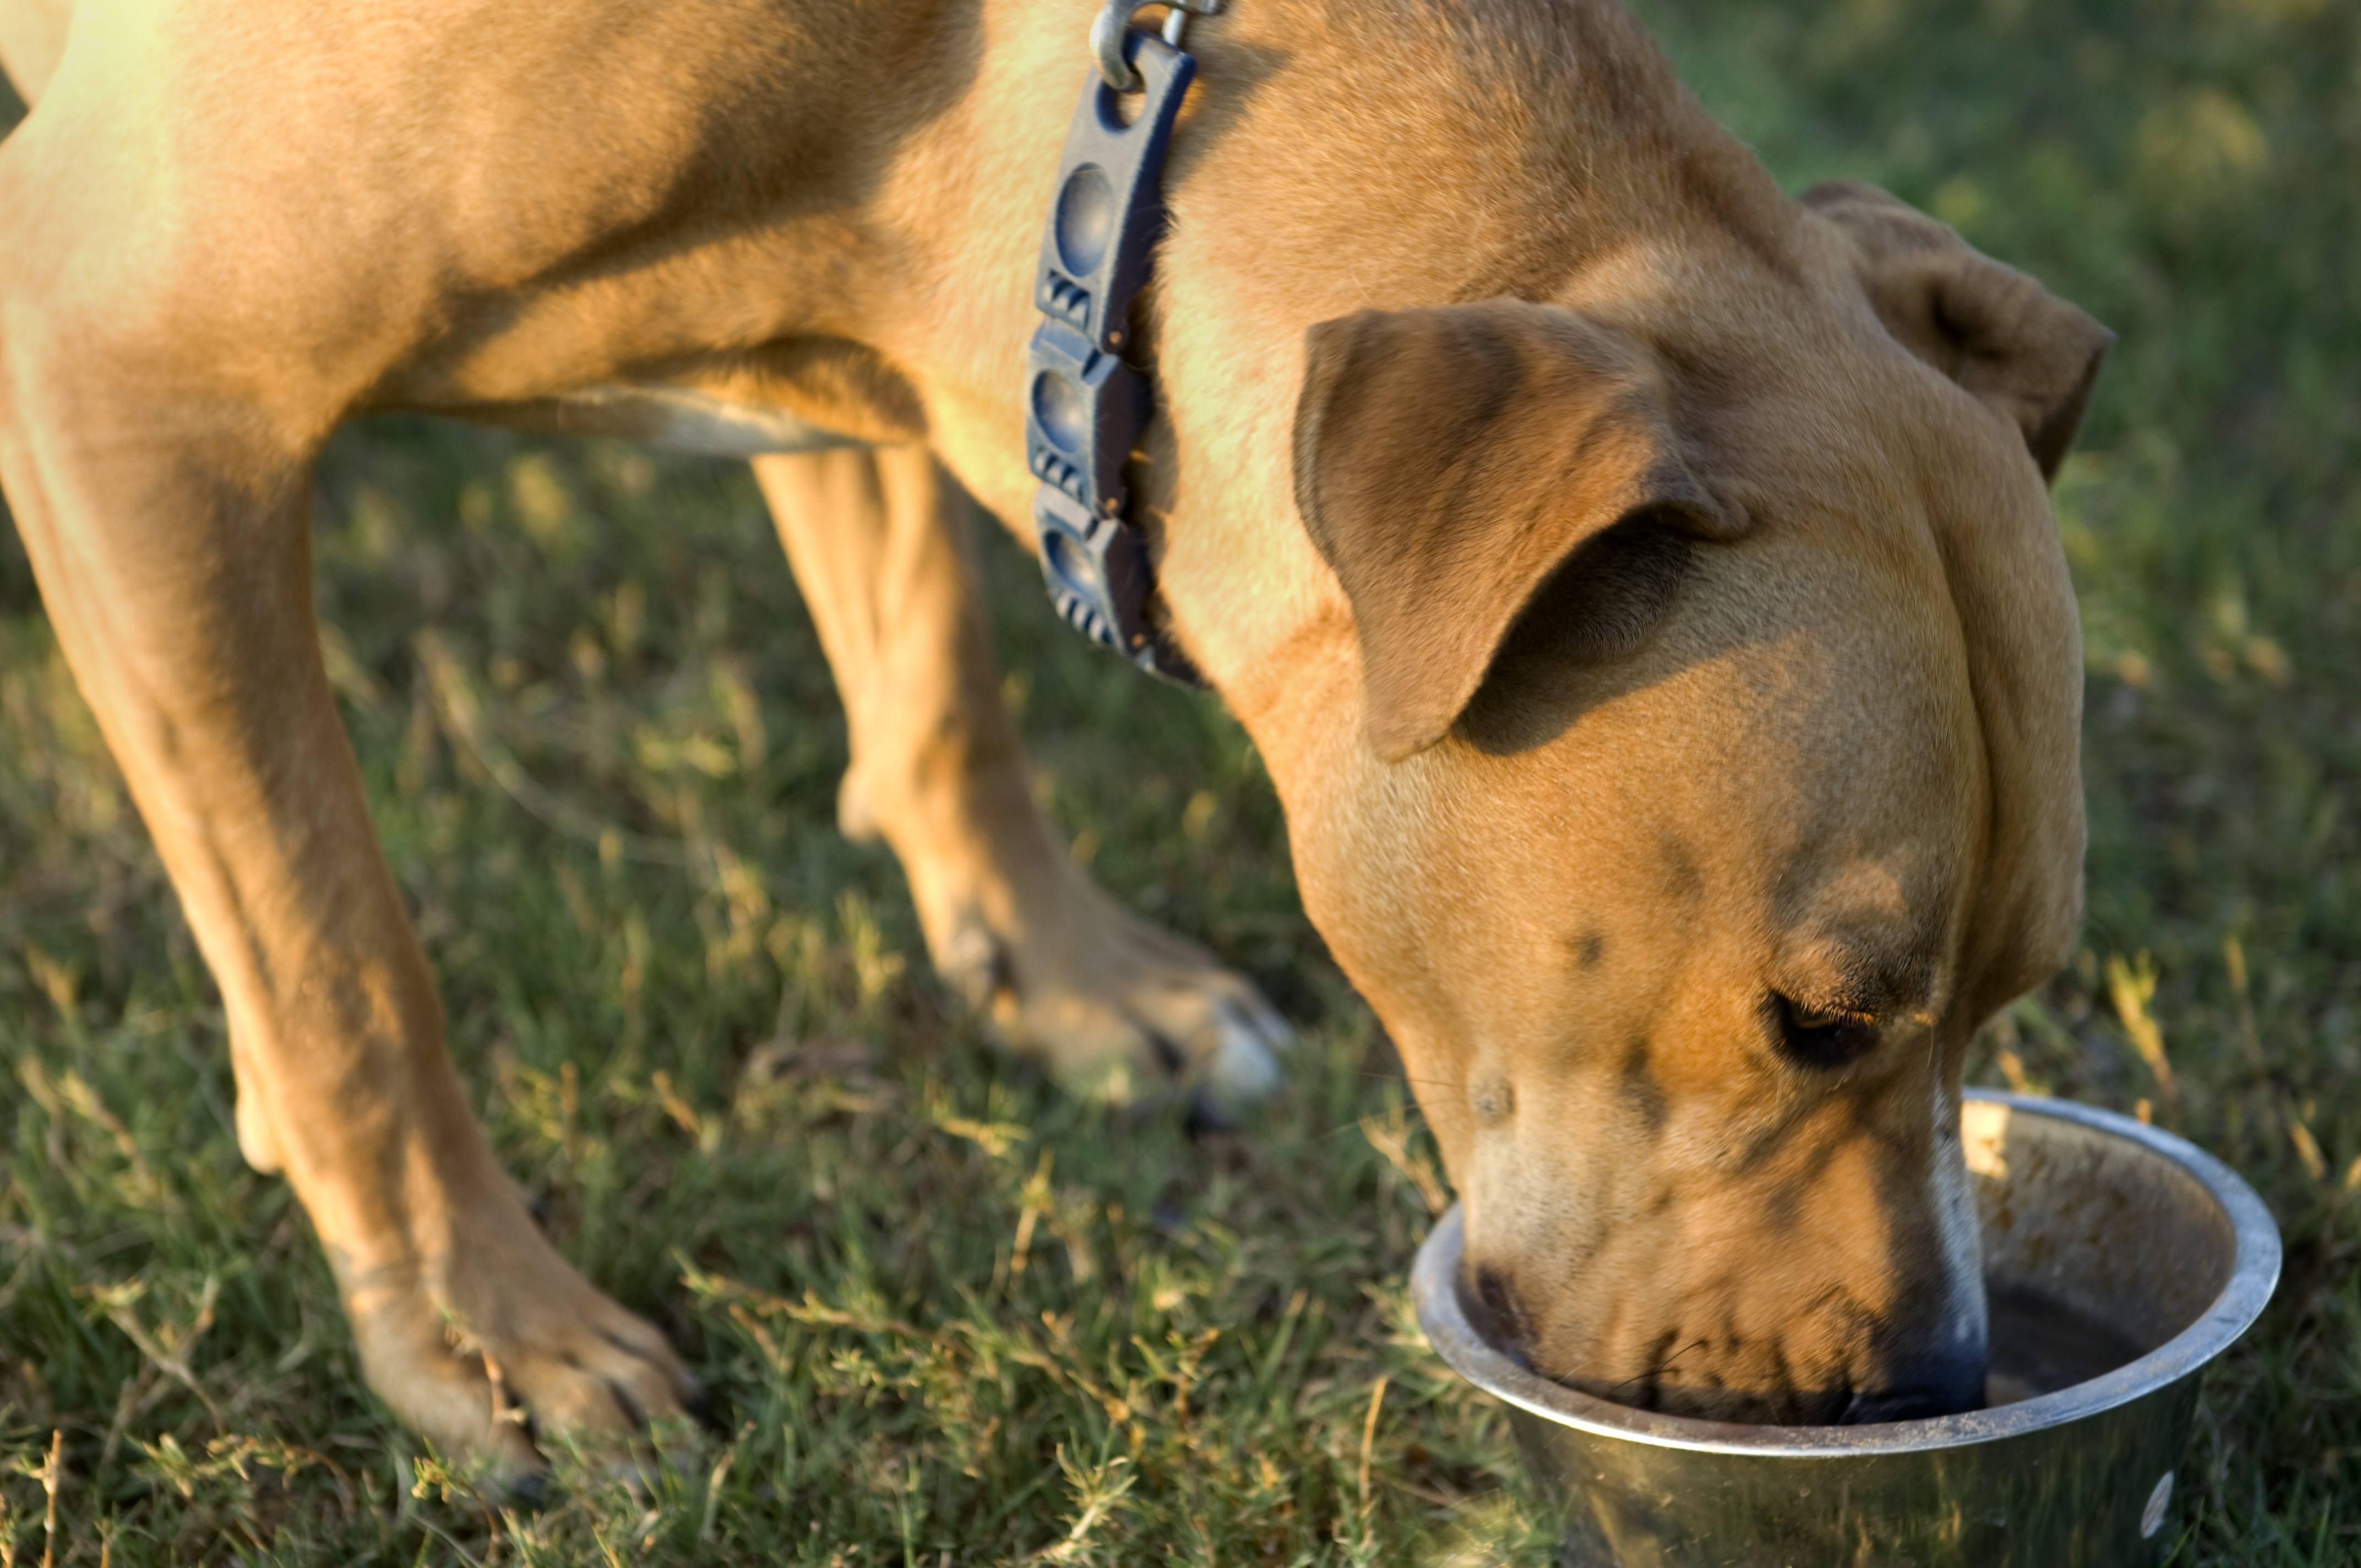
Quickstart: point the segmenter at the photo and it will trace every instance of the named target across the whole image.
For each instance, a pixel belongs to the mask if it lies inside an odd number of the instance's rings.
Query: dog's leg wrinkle
[[[1161,1031],[1147,1021],[1135,1015],[1126,1014],[1128,1020],[1144,1036],[1160,1066],[1176,1074],[1181,1070],[1185,1058],[1180,1047]]]
[[[609,1379],[607,1383],[608,1391],[623,1416],[626,1429],[635,1430],[646,1424],[648,1417],[623,1384]]]
[[[1269,1092],[1290,1032],[1258,992],[1197,948],[1123,911],[1075,868],[1041,818],[988,650],[972,552],[972,505],[922,449],[907,446],[758,459],[754,465],[846,704],[853,756],[839,800],[846,830],[885,838],[906,868],[936,968],[1015,1047],[1079,1090],[1121,1101],[1183,1086],[1217,1115]]]
[[[977,915],[970,911],[935,948],[933,958],[938,973],[978,1013],[990,1015],[999,1009],[1022,1006],[1015,964],[1007,944]]]

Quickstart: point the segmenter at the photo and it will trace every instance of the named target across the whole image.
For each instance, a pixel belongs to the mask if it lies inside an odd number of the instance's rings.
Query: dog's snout
[[[1965,1346],[1912,1355],[1898,1362],[1892,1369],[1892,1381],[1887,1388],[1856,1392],[1839,1419],[1841,1424],[1866,1424],[1927,1419],[1980,1409],[1983,1406],[1986,1366],[1985,1347],[1980,1339]]]
[[[1471,1323],[1488,1343],[1520,1365],[1531,1368],[1529,1343],[1531,1324],[1505,1272],[1495,1266],[1477,1264],[1466,1266],[1458,1286],[1462,1306]]]

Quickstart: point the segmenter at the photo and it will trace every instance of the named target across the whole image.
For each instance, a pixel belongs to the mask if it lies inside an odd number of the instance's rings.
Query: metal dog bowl
[[[1993,1394],[2030,1393],[2015,1402],[1942,1418],[1849,1427],[1784,1427],[1716,1423],[1631,1409],[1546,1381],[1478,1337],[1463,1311],[1456,1287],[1463,1237],[1459,1210],[1449,1212],[1421,1248],[1412,1277],[1413,1299],[1429,1343],[1462,1376],[1506,1402],[1532,1475],[1565,1516],[1563,1563],[1625,1568],[2078,1568],[2152,1563],[2170,1541],[2176,1472],[2192,1422],[2201,1371],[2252,1323],[2271,1297],[2281,1260],[2278,1231],[2260,1200],[2240,1178],[2187,1142],[2127,1118],[2060,1102],[1971,1091],[1962,1114],[1967,1159],[1978,1201],[1993,1313]],[[2117,1344],[2120,1365],[2068,1383],[2040,1344],[2044,1324],[2078,1322]]]

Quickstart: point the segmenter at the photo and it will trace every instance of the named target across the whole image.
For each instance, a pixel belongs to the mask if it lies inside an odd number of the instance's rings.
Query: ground
[[[647,1495],[577,1475],[537,1511],[498,1515],[415,1450],[363,1389],[324,1265],[286,1188],[238,1161],[220,1011],[148,847],[47,631],[20,549],[0,527],[0,1561],[111,1562],[1542,1563],[1501,1419],[1439,1370],[1408,1316],[1403,1272],[1442,1193],[1429,1145],[1381,1040],[1297,908],[1276,802],[1247,743],[1214,704],[1139,680],[1055,626],[1013,547],[993,549],[1002,644],[1047,807],[1106,885],[1256,975],[1305,1034],[1291,1088],[1246,1134],[1191,1138],[1176,1120],[1087,1111],[997,1059],[927,971],[897,869],[832,831],[843,732],[816,643],[744,474],[726,466],[393,420],[340,436],[320,475],[319,589],[331,659],[389,851],[444,982],[457,1053],[499,1146],[570,1257],[672,1333],[717,1394],[720,1433]],[[2059,501],[2089,637],[2090,921],[2076,962],[1988,1033],[1973,1073],[2147,1113],[2220,1153],[2262,1189],[2289,1244],[2276,1304],[2212,1376],[2184,1480],[2175,1563],[2331,1565],[2361,1550],[2361,13],[2341,0],[1645,0],[1696,91],[1795,186],[1835,175],[1883,181],[2092,310],[2124,334]],[[40,1476],[57,1442],[54,1537]]]

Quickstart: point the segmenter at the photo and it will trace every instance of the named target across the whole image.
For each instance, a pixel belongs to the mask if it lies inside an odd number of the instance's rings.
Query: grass
[[[324,1266],[285,1189],[238,1161],[220,1012],[145,839],[47,632],[20,550],[0,530],[0,1058],[15,1084],[0,1117],[0,1560],[59,1562],[1530,1563],[1547,1557],[1500,1420],[1443,1376],[1409,1321],[1402,1280],[1435,1184],[1431,1151],[1375,1032],[1295,907],[1276,805],[1247,744],[1214,706],[1135,679],[1053,626],[1013,548],[992,549],[1003,648],[1049,809],[1105,884],[1251,971],[1306,1033],[1292,1086],[1251,1135],[1206,1137],[1082,1109],[997,1058],[927,973],[898,871],[831,828],[844,736],[817,645],[744,475],[721,466],[394,420],[340,436],[320,477],[319,584],[334,668],[389,852],[442,977],[456,1049],[503,1157],[533,1185],[568,1255],[670,1332],[719,1396],[726,1435],[649,1497],[580,1477],[536,1514],[497,1515],[413,1448],[363,1390]],[[2259,1328],[2213,1372],[2183,1483],[2177,1564],[2327,1565],[2361,1554],[2361,14],[2335,0],[1813,0],[1787,6],[1646,0],[1688,81],[1792,185],[1839,174],[1883,181],[2094,311],[2125,338],[2059,500],[2089,636],[2090,920],[2078,960],[1989,1033],[1975,1074],[2148,1113],[2219,1152],[2258,1184],[2287,1234],[2286,1282]],[[57,1436],[55,1537],[40,1475]]]

